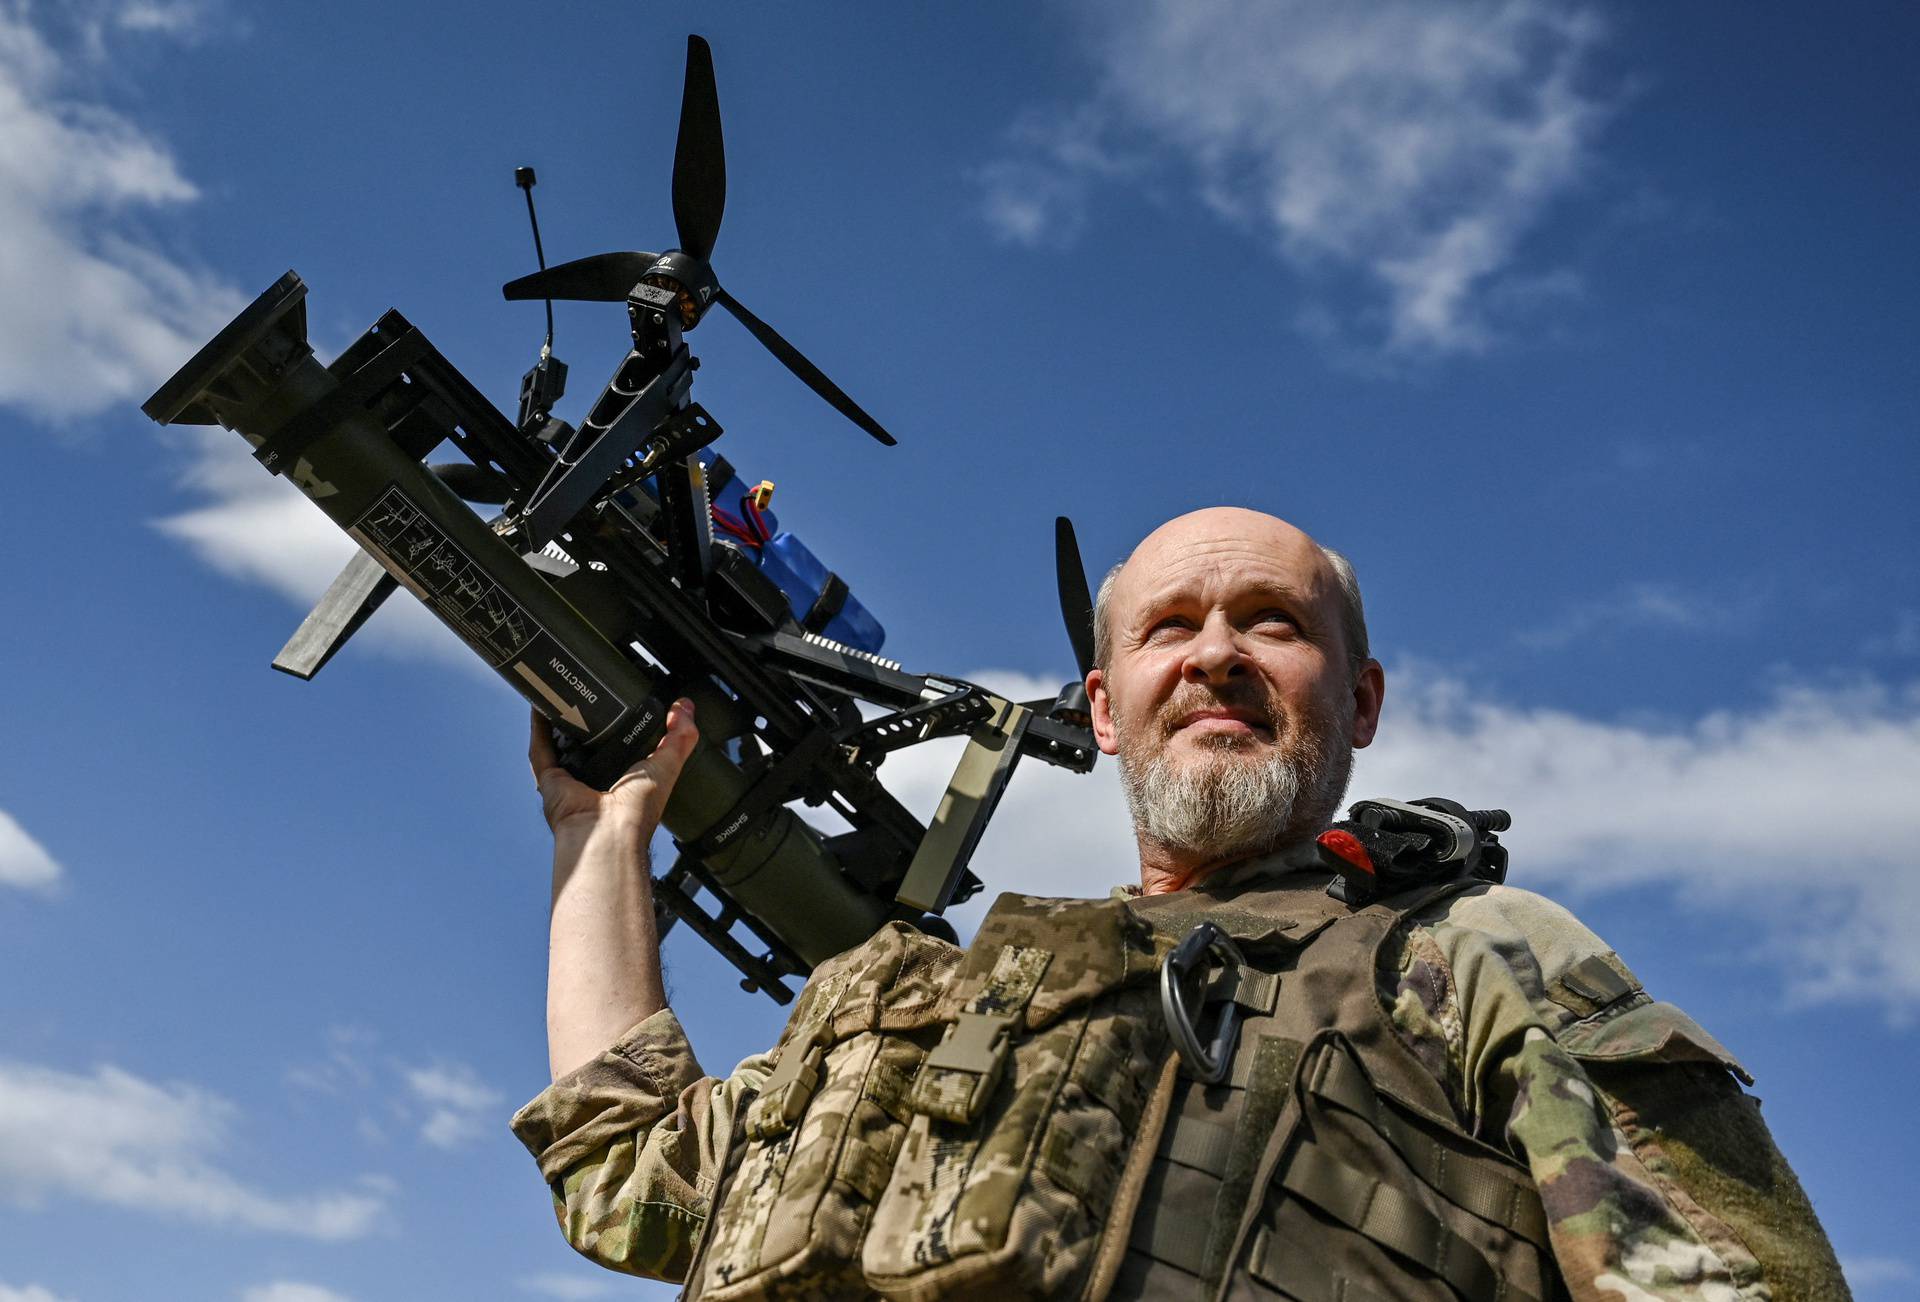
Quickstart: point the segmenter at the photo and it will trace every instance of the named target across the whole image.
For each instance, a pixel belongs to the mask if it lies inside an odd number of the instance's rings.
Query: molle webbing
[[[1260,1154],[1287,1098],[1303,1044],[1296,1040],[1263,1035],[1236,1056],[1233,1074],[1225,1084],[1209,1088],[1190,1078],[1181,1080],[1174,1112],[1164,1131],[1129,1244],[1130,1253],[1114,1296],[1160,1297],[1176,1286],[1181,1294],[1196,1295],[1203,1281],[1210,1288],[1223,1275],[1234,1231],[1253,1184]]]
[[[1272,1232],[1263,1227],[1257,1233],[1253,1244],[1249,1268],[1254,1277],[1271,1288],[1282,1291],[1296,1302],[1389,1302],[1386,1298],[1338,1274],[1323,1262],[1299,1252],[1289,1253],[1277,1243]]]
[[[1305,1146],[1292,1156],[1278,1180],[1284,1188],[1371,1241],[1441,1277],[1462,1296],[1473,1299],[1503,1297],[1519,1302],[1535,1302],[1508,1282],[1503,1291],[1501,1278],[1478,1249],[1449,1229],[1441,1219],[1389,1183],[1348,1166],[1316,1146]]]
[[[1547,1251],[1549,1247],[1546,1218],[1533,1184],[1524,1174],[1485,1162],[1463,1162],[1442,1145],[1421,1132],[1376,1095],[1347,1055],[1328,1053],[1315,1066],[1314,1078],[1303,1087],[1317,1098],[1340,1107],[1369,1124],[1395,1148],[1419,1177],[1450,1201]]]

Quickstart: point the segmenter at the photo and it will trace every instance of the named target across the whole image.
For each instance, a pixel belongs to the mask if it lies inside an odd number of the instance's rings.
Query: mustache
[[[1157,718],[1164,735],[1172,735],[1188,716],[1196,712],[1223,708],[1246,712],[1260,724],[1277,733],[1285,719],[1285,711],[1277,708],[1267,692],[1257,684],[1249,682],[1244,685],[1233,684],[1221,689],[1191,683],[1176,691],[1158,713]]]

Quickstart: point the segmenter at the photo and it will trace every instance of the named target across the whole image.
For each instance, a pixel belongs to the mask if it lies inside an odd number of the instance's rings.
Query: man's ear
[[[1355,676],[1354,687],[1354,719],[1351,743],[1355,749],[1368,747],[1376,733],[1385,691],[1384,670],[1378,661],[1368,660]]]
[[[1085,681],[1085,687],[1089,700],[1093,732],[1100,750],[1109,756],[1117,754],[1117,732],[1113,722],[1110,698],[1104,686],[1104,671],[1097,668],[1090,671]]]

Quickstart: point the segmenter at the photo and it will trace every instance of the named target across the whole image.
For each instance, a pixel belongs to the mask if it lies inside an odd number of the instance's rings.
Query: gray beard
[[[1124,792],[1140,839],[1184,855],[1216,860],[1269,852],[1315,836],[1327,825],[1344,794],[1351,771],[1352,753],[1325,730],[1312,727],[1304,745],[1275,747],[1262,756],[1247,755],[1237,743],[1220,746],[1182,765],[1162,745],[1143,757],[1136,747],[1122,745],[1118,757]]]

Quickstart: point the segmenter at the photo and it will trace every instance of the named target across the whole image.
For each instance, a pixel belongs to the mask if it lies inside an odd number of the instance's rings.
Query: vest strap
[[[1375,1093],[1353,1061],[1344,1054],[1327,1054],[1306,1087],[1311,1093],[1360,1118],[1383,1136],[1407,1161],[1421,1179],[1462,1208],[1513,1233],[1546,1252],[1550,1250],[1546,1219],[1534,1187],[1516,1172],[1509,1172],[1489,1161],[1465,1161],[1403,1119]]]
[[[1206,1256],[1211,1228],[1208,1217],[1196,1214],[1198,1209],[1170,1206],[1165,1203],[1166,1181],[1154,1181],[1161,1187],[1149,1191],[1161,1195],[1161,1205],[1156,1208],[1154,1215],[1135,1218],[1129,1247],[1191,1276],[1195,1283],[1200,1279]],[[1188,1181],[1199,1179],[1189,1174]],[[1157,1174],[1167,1174],[1167,1167]]]
[[[1347,1165],[1314,1146],[1304,1146],[1295,1152],[1279,1177],[1283,1187],[1384,1248],[1432,1272],[1467,1298],[1500,1298],[1509,1302],[1539,1302],[1499,1275],[1475,1246],[1455,1233],[1419,1203],[1390,1186]]]
[[[1249,1262],[1250,1270],[1260,1281],[1297,1302],[1387,1302],[1380,1295],[1361,1286],[1306,1252],[1301,1243],[1291,1243],[1284,1249],[1264,1225],[1256,1232]]]
[[[1172,1161],[1198,1170],[1217,1179],[1225,1178],[1234,1145],[1235,1132],[1232,1127],[1194,1117],[1180,1117],[1173,1120],[1171,1127],[1171,1139],[1165,1154]]]

